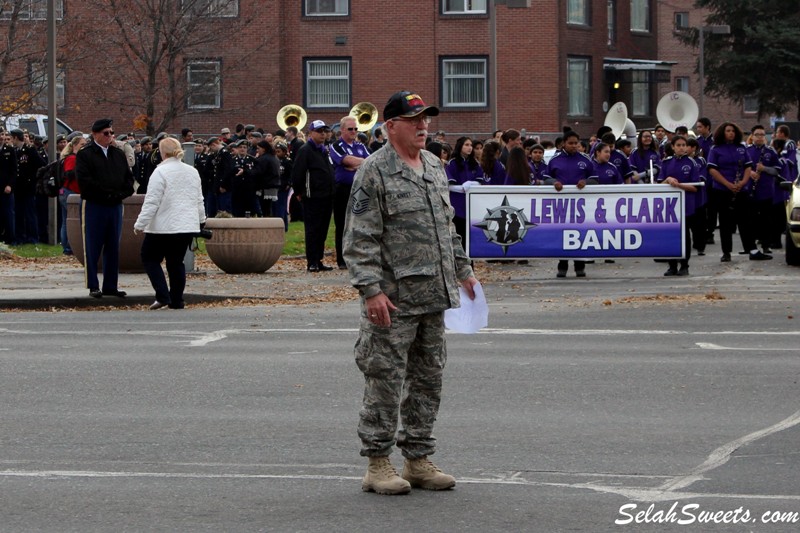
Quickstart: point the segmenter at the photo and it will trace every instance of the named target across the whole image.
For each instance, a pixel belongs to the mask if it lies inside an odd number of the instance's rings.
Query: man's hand
[[[467,293],[471,300],[474,300],[475,298],[474,286],[478,284],[478,280],[473,276],[471,276],[461,282],[462,286]]]
[[[11,192],[12,190],[10,185],[7,185],[4,190],[4,194],[11,194]]]
[[[396,311],[397,309],[383,292],[376,295],[365,299],[366,307],[367,317],[370,322],[379,326],[386,327],[392,326],[391,325],[390,311]]]
[[[136,228],[135,227],[133,231],[135,235],[140,235],[138,234],[142,233],[142,230],[140,230]]]

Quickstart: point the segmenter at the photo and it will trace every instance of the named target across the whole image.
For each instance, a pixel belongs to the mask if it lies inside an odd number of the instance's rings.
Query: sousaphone
[[[656,113],[658,121],[667,131],[672,132],[679,126],[685,126],[688,130],[694,127],[699,116],[699,109],[697,104],[693,97],[687,93],[680,91],[673,91],[663,96],[658,104]]]
[[[359,132],[363,132],[370,131],[377,122],[378,118],[378,109],[372,103],[366,102],[360,102],[351,108],[349,115],[355,118],[357,122],[357,127]]]
[[[283,107],[278,111],[276,119],[278,125],[281,129],[285,130],[289,127],[293,126],[300,130],[304,127],[307,121],[307,115],[305,111],[301,106],[291,104]]]
[[[617,102],[612,105],[607,114],[604,122],[604,126],[610,127],[612,131],[617,139],[621,137],[625,130],[628,114],[626,105],[622,102]]]

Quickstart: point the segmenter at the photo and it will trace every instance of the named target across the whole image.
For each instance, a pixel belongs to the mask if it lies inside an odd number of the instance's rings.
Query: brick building
[[[156,91],[151,110],[142,96],[144,67],[136,67],[119,39],[121,28],[136,27],[137,35],[148,35],[148,24],[134,14],[138,1],[128,1],[122,27],[108,20],[107,2],[59,0],[61,52],[66,59],[60,83],[59,117],[74,127],[85,128],[99,115],[115,117],[118,130],[141,129],[145,115],[158,122],[173,100],[177,117],[167,119],[165,129],[173,133],[188,125],[198,133],[210,133],[242,121],[274,130],[277,110],[288,102],[303,106],[311,117],[335,122],[359,102],[371,102],[381,110],[389,94],[399,89],[412,89],[443,110],[431,127],[449,132],[487,135],[495,128],[517,128],[553,137],[567,124],[587,137],[602,125],[608,105],[623,100],[636,127],[653,126],[659,97],[678,87],[698,96],[693,52],[677,42],[673,34],[676,19],[692,26],[701,24],[702,14],[691,7],[692,0],[606,0],[533,0],[527,8],[525,0],[505,0],[492,18],[490,0],[410,0],[399,3],[350,0],[183,0],[180,7],[201,1],[200,17],[192,19],[192,35],[173,59],[158,64]],[[28,12],[18,23],[44,46],[41,0],[22,0]],[[706,97],[706,112],[716,124],[726,116],[748,123],[751,116],[740,106],[731,106]],[[32,85],[41,84],[41,63],[31,59],[9,67],[29,74]],[[496,43],[496,61],[492,53],[492,35]],[[497,97],[496,118],[491,103]]]

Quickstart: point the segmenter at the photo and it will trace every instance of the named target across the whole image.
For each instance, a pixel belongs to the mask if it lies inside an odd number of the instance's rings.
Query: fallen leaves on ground
[[[715,289],[705,294],[662,294],[635,296],[621,298],[615,301],[620,304],[641,303],[655,303],[657,304],[675,302],[688,303],[707,301],[712,301],[725,300],[726,298]],[[602,303],[607,306],[612,305],[611,301],[607,300]]]

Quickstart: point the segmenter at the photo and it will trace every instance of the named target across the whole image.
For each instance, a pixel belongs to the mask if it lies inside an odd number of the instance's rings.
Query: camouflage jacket
[[[401,159],[391,144],[387,143],[385,147],[368,158],[360,167],[354,179],[349,207],[346,218],[343,249],[351,280],[362,296],[362,312],[365,299],[383,292],[398,309],[397,314],[412,315],[441,311],[460,306],[458,284],[472,275],[472,270],[452,221],[453,211],[449,201],[447,178],[440,159],[427,151],[421,151],[425,174],[421,177]]]

